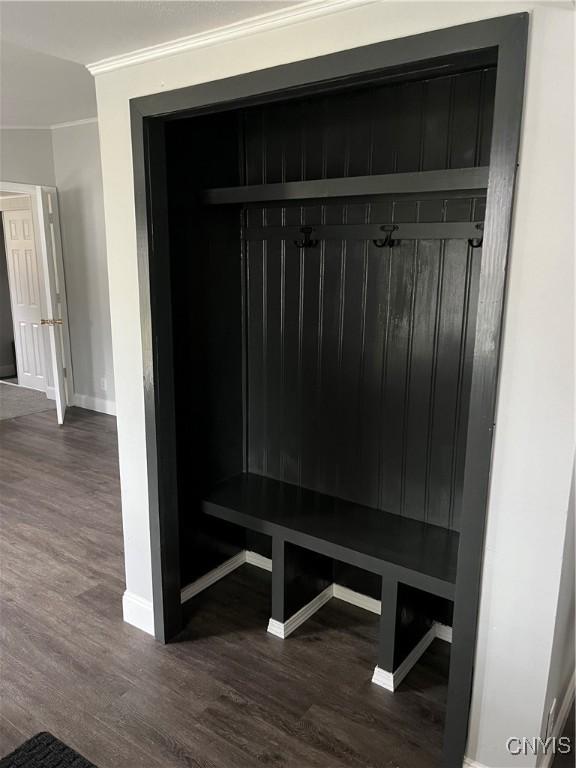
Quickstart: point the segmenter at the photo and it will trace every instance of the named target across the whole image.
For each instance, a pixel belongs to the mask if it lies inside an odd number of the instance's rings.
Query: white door
[[[46,299],[47,315],[44,321],[49,337],[49,344],[52,366],[58,423],[63,423],[71,389],[70,350],[64,275],[57,193],[56,187],[39,187],[37,197],[37,212],[40,230],[40,238],[44,273],[46,277],[44,284]]]
[[[45,364],[41,306],[42,302],[41,292],[43,281],[42,265],[39,259],[35,243],[32,210],[27,210],[5,211],[3,215],[5,244],[12,308],[18,379],[19,385],[30,388],[45,391],[46,385]]]

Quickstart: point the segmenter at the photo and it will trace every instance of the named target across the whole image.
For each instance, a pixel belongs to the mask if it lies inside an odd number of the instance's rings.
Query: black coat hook
[[[483,236],[477,238],[469,238],[468,243],[471,248],[478,248],[482,246],[483,242]],[[476,229],[483,232],[483,223],[476,223]]]
[[[302,249],[309,247],[316,247],[319,241],[315,239],[311,239],[311,235],[314,230],[309,226],[304,226],[306,227],[301,227],[299,231],[304,235],[304,240],[294,240],[294,244],[297,248]]]
[[[398,229],[398,225],[384,225],[380,227],[380,230],[386,233],[386,237],[383,239],[374,239],[373,242],[374,245],[379,248],[386,247],[391,247],[395,246],[399,241],[392,239],[392,233]]]

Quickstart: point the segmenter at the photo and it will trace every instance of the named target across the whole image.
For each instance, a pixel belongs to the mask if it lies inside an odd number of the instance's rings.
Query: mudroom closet
[[[447,74],[433,72],[312,96],[175,121],[165,126],[173,313],[181,581],[183,588],[243,550],[272,558],[275,537],[284,568],[279,593],[272,596],[271,615],[277,629],[333,582],[380,601],[383,577],[389,592],[399,582],[407,588],[389,607],[400,615],[402,599],[417,602],[420,610],[408,612],[420,631],[410,631],[405,653],[428,631],[439,610],[444,624],[450,623],[450,607],[436,598],[452,599],[455,576],[471,358],[490,147],[495,67],[486,65]],[[383,633],[394,632],[398,621],[383,605]],[[379,664],[391,674],[399,650]]]
[[[257,73],[198,87],[197,105],[186,108],[187,90],[144,98],[133,123],[137,201],[143,241],[140,264],[144,348],[150,350],[149,465],[160,616],[159,637],[172,640],[182,625],[181,605],[246,561],[271,570],[270,621],[262,630],[290,642],[289,635],[333,596],[379,612],[379,634],[368,675],[374,683],[394,692],[435,636],[450,639],[455,603],[463,595],[458,680],[454,678],[444,765],[456,765],[464,747],[472,669],[484,520],[482,484],[472,502],[464,493],[474,444],[479,483],[487,482],[492,400],[504,271],[482,260],[492,181],[507,173],[499,207],[506,224],[494,237],[504,261],[521,99],[515,91],[524,69],[519,53],[518,77],[499,80],[504,44],[490,44],[500,27],[468,24],[467,41],[445,56],[449,37],[431,32],[428,58],[413,42],[414,61],[342,77],[324,75],[289,88],[253,87]],[[513,116],[495,133],[497,104]],[[518,15],[514,34],[525,43],[524,18]],[[480,441],[473,441],[478,424],[488,426]],[[490,333],[484,315],[497,312]]]

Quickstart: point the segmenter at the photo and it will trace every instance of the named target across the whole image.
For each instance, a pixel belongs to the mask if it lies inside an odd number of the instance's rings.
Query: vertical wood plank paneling
[[[431,418],[432,422],[429,473],[428,521],[449,528],[453,453],[454,449],[453,441],[458,394],[460,349],[463,311],[466,287],[466,259],[467,245],[464,241],[448,240],[445,244],[442,280],[435,381]]]
[[[496,83],[496,69],[483,71],[483,83],[481,109],[480,134],[478,141],[479,150],[477,160],[477,165],[489,165],[490,161],[490,151],[492,136],[492,131],[494,112],[494,99]]]
[[[452,78],[445,77],[432,80],[426,83],[425,117],[423,127],[423,150],[421,170],[435,170],[444,168],[448,149]]]
[[[299,431],[300,419],[299,403],[300,359],[300,291],[301,254],[294,244],[288,241],[284,248],[282,291],[282,338],[281,342],[282,354],[282,432],[281,479],[287,482],[299,483],[301,459],[299,451],[300,445]],[[300,223],[300,208],[287,208],[286,215],[287,224]]]
[[[477,282],[465,242],[406,242],[387,250],[362,241],[326,242],[301,253],[291,241],[248,245],[248,348],[249,470],[444,526],[458,528],[468,374],[471,364],[466,313],[474,305]],[[374,88],[248,110],[245,116],[245,178],[253,183],[467,166],[486,163],[492,117],[493,69]],[[349,204],[341,203],[274,206],[250,211],[252,226],[389,222],[482,220],[484,200],[431,198],[427,200],[401,199]]]
[[[468,248],[467,277],[467,311],[463,321],[461,345],[461,377],[460,394],[457,404],[456,432],[454,437],[455,453],[453,464],[452,493],[450,514],[451,528],[460,531],[460,521],[462,514],[462,496],[464,471],[466,454],[465,450],[468,419],[468,412],[470,401],[470,384],[472,372],[474,345],[474,331],[478,305],[480,272],[482,256],[482,248],[474,249]]]
[[[423,125],[422,115],[424,88],[424,82],[409,82],[396,87],[396,96],[394,102],[394,111],[388,118],[393,123],[394,139],[397,156],[395,171],[400,172],[419,171],[421,156],[421,141]]]
[[[427,439],[430,416],[429,408],[431,400],[432,376],[434,364],[434,342],[435,328],[434,319],[437,309],[438,293],[437,289],[440,264],[441,241],[419,241],[417,250],[412,335],[410,377],[408,383],[409,407],[406,419],[406,432],[404,474],[404,514],[415,519],[426,519],[426,493]]]
[[[246,110],[244,115],[247,183],[269,183],[339,176],[437,169],[448,167],[464,167],[488,163],[495,83],[495,68],[410,82],[377,85],[369,89],[312,99],[308,98]]]
[[[395,171],[397,164],[397,154],[394,141],[395,135],[394,123],[389,117],[396,112],[396,89],[388,88],[373,99],[370,118],[372,125],[371,136],[372,140],[371,155],[371,161],[372,173],[377,174],[391,173]]]
[[[338,438],[338,429],[337,422],[339,417],[338,380],[340,346],[339,342],[342,268],[344,255],[341,243],[327,240],[324,244],[324,258],[322,284],[322,312],[320,363],[321,388],[318,394],[321,430],[318,443],[321,454],[319,458],[320,470],[318,479],[319,489],[329,493],[329,488],[335,488],[337,453],[335,445]],[[331,206],[326,212],[326,223],[336,223],[342,220],[341,206],[337,206],[334,211]]]
[[[264,115],[263,111],[257,110],[246,110],[243,117],[244,127],[244,169],[246,184],[261,184],[265,183],[265,175],[263,165],[263,147],[265,139],[263,132],[263,123]]]
[[[367,245],[367,259],[365,293],[364,348],[362,376],[362,391],[359,407],[359,415],[358,419],[362,429],[362,437],[359,454],[360,458],[358,473],[360,485],[364,490],[367,505],[376,507],[380,505],[382,469],[382,435],[383,389],[384,367],[389,319],[390,268],[391,264],[388,249],[378,248],[370,241]],[[392,202],[387,201],[370,205],[369,218],[370,222],[390,221],[392,214]]]
[[[263,268],[265,251],[263,243],[249,243],[247,249],[247,289],[248,331],[247,335],[248,353],[247,361],[248,375],[248,460],[250,471],[257,472],[264,472],[264,454],[266,443],[264,427],[265,409],[264,400],[266,388],[264,376],[263,313],[262,299],[264,284],[264,275]]]
[[[266,320],[267,328],[266,385],[267,394],[266,401],[267,411],[266,420],[267,432],[266,437],[268,449],[267,454],[267,473],[274,477],[280,477],[280,455],[282,443],[282,415],[283,411],[281,370],[282,328],[281,305],[282,268],[283,258],[283,243],[271,241],[267,243],[267,273]]]
[[[317,100],[310,100],[303,102],[300,111],[300,120],[304,135],[303,139],[305,147],[303,180],[310,180],[322,178],[325,176],[323,168],[323,134],[322,111],[321,103]]]
[[[410,304],[404,309],[408,320],[408,338],[406,354],[406,366],[404,390],[404,398],[402,418],[402,452],[401,475],[401,492],[400,513],[405,514],[405,503],[407,487],[406,476],[406,469],[408,450],[408,425],[411,403],[411,387],[413,354],[414,324],[416,291],[418,286],[418,277],[417,262],[419,245],[418,241],[410,242],[413,254],[410,260],[411,280]]]
[[[287,104],[279,113],[281,117],[281,129],[283,144],[284,166],[283,181],[301,181],[304,177],[306,161],[305,128],[301,118],[302,105],[298,103],[294,105]]]
[[[345,257],[340,288],[341,295],[339,380],[337,384],[338,388],[339,410],[337,451],[338,479],[338,495],[347,498],[354,498],[358,492],[358,448],[362,436],[359,419],[359,406],[363,390],[363,370],[366,285],[365,278],[367,245],[361,241],[350,241],[342,245],[345,249]],[[363,223],[366,217],[366,206],[361,204],[347,206],[346,218],[349,223]]]
[[[368,175],[371,171],[372,141],[372,122],[368,117],[373,109],[372,105],[374,98],[373,93],[364,91],[350,97],[347,116],[348,122],[347,128],[349,157],[347,175],[353,176],[362,175]]]
[[[249,453],[250,470],[447,527],[458,527],[462,459],[463,417],[467,407],[466,378],[471,362],[467,329],[467,313],[474,310],[475,279],[471,272],[474,263],[464,241],[408,241],[390,249],[379,249],[362,241],[324,242],[318,248],[300,252],[291,241],[250,244],[249,251],[249,315],[248,354],[250,427],[249,442],[259,442]],[[401,218],[409,220],[419,208],[419,214],[434,220],[446,214],[447,207],[456,220],[476,215],[468,198],[450,204],[437,200],[421,206],[411,201],[395,208]],[[323,213],[327,223],[391,219],[391,202],[374,205],[329,206]],[[323,212],[313,207],[251,211],[252,220],[282,220],[289,224],[318,222]]]
[[[264,183],[279,183],[284,181],[284,148],[285,138],[283,128],[283,112],[277,106],[267,106],[262,109],[262,143],[261,148]]]
[[[299,454],[301,458],[300,473],[300,483],[306,487],[314,487],[317,475],[319,454],[322,449],[319,430],[320,424],[318,405],[318,396],[321,391],[319,377],[320,373],[318,363],[321,328],[321,307],[319,298],[321,289],[321,268],[322,254],[320,248],[314,248],[307,254],[301,254],[301,265],[299,338],[300,354],[299,377]]]
[[[481,73],[476,71],[457,75],[454,81],[454,112],[451,127],[452,134],[451,139],[450,168],[472,167],[477,160],[477,153],[476,148],[479,125],[479,119],[481,100],[481,85],[482,77]]]
[[[381,497],[381,506],[394,514],[401,514],[402,490],[402,461],[404,445],[404,404],[406,388],[407,362],[410,332],[410,308],[412,304],[413,276],[412,256],[414,247],[413,242],[404,242],[390,250],[391,272],[389,303],[389,323],[386,352],[384,364],[385,370],[384,377],[382,419],[382,451],[383,471]]]
[[[323,138],[324,172],[326,178],[346,176],[346,166],[348,142],[346,132],[346,127],[342,117],[342,106],[335,102],[333,98],[326,97],[323,101],[322,105],[317,108],[322,108],[323,120],[322,134]]]

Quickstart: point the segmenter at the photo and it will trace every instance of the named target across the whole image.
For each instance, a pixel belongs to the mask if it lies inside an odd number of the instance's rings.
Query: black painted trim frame
[[[146,439],[155,627],[157,638],[165,642],[176,634],[181,627],[177,493],[174,469],[174,413],[167,231],[165,227],[166,185],[163,166],[162,122],[151,118],[224,110],[305,92],[312,93],[373,76],[388,69],[490,49],[496,52],[498,62],[491,154],[477,316],[474,332],[474,360],[470,377],[470,400],[462,506],[462,520],[455,596],[453,637],[442,768],[461,768],[466,746],[474,664],[499,362],[501,329],[523,99],[529,14],[521,13],[402,38],[131,100],[131,117],[143,354]]]

